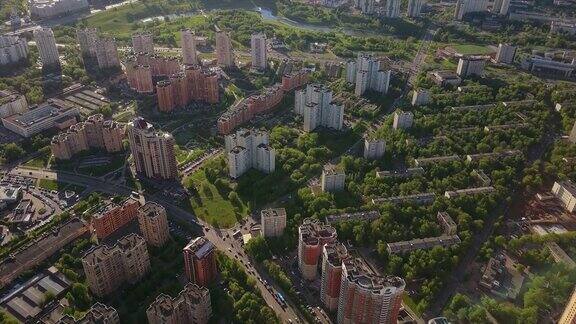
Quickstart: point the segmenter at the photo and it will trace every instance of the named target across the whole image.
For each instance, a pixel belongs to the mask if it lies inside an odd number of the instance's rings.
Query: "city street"
[[[158,203],[165,207],[170,215],[186,222],[194,224],[200,227],[205,237],[211,241],[216,247],[216,248],[230,257],[240,261],[247,274],[255,278],[257,286],[266,302],[283,322],[287,323],[290,321],[297,322],[298,318],[296,310],[289,303],[284,309],[273,295],[280,289],[266,276],[262,276],[250,261],[243,249],[240,241],[236,240],[229,234],[227,230],[216,229],[199,219],[189,212],[169,202],[167,198],[158,194],[154,195],[150,195],[144,194],[146,200]],[[113,195],[119,195],[130,196],[134,189],[128,187],[106,182],[98,178],[62,171],[57,171],[42,169],[32,169],[17,167],[12,170],[9,174],[23,176],[38,179],[47,179],[56,180],[77,185],[81,185],[87,188],[85,192],[98,191]]]

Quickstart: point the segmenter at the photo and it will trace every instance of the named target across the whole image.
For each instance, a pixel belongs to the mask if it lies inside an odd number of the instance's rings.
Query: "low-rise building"
[[[458,155],[451,155],[449,156],[441,156],[425,158],[419,158],[414,160],[414,162],[415,166],[419,167],[428,165],[433,164],[443,163],[450,162],[458,161],[462,158]]]
[[[373,210],[371,211],[365,211],[349,213],[335,214],[326,216],[327,223],[333,223],[343,221],[372,221],[378,219],[380,216],[380,212],[377,210]]]
[[[8,117],[2,118],[3,125],[9,130],[17,134],[27,138],[53,127],[66,128],[72,124],[76,123],[76,118],[79,114],[78,108],[68,103],[58,99],[49,99],[48,101],[36,107],[33,107],[29,110],[18,113]]]
[[[466,156],[466,161],[469,163],[478,161],[482,159],[498,159],[507,157],[514,156],[522,155],[522,152],[518,150],[507,150],[509,151],[498,152],[486,153],[470,154]]]
[[[265,209],[261,211],[261,232],[264,237],[275,237],[282,236],[286,227],[286,210],[283,208],[276,208],[272,209]]]
[[[439,221],[440,225],[442,228],[445,235],[455,235],[457,232],[457,225],[447,212],[438,212],[437,215],[437,220]]]
[[[346,177],[344,169],[340,166],[335,165],[331,164],[324,165],[323,171],[321,177],[321,188],[323,192],[335,192],[344,190],[345,184],[345,179]]]
[[[555,20],[551,22],[550,29],[550,33],[566,34],[571,36],[576,35],[576,22],[571,22],[557,21]]]
[[[436,246],[447,247],[457,244],[461,242],[460,238],[456,235],[444,235],[437,237],[433,237],[421,239],[417,239],[406,241],[396,242],[387,244],[387,249],[388,253],[393,254],[401,254],[410,252],[415,250],[424,249],[430,249],[436,247]]]
[[[432,80],[434,83],[442,87],[449,85],[453,86],[457,86],[461,84],[462,80],[455,72],[451,71],[432,71],[434,72],[429,72],[428,75]]]
[[[576,208],[576,186],[573,182],[569,180],[559,181],[555,182],[551,190],[554,196],[560,200],[568,212],[573,212]]]
[[[489,187],[483,187],[471,188],[463,189],[452,191],[446,191],[444,195],[445,197],[449,199],[461,196],[473,195],[491,193],[495,191],[495,188],[491,186],[487,186]]]
[[[22,198],[23,194],[22,189],[21,187],[7,186],[0,186],[0,210],[3,210],[7,208],[7,207],[15,204]]]
[[[192,283],[187,283],[182,291],[175,297],[171,297],[163,293],[157,296],[154,302],[146,309],[147,318],[149,324],[179,324],[183,323],[196,324],[207,324],[212,314],[212,310],[209,291],[206,287],[202,287]]]
[[[28,0],[28,6],[31,16],[35,18],[42,19],[62,16],[69,15],[76,12],[87,10],[89,10],[89,4],[87,0]]]
[[[413,168],[407,168],[406,170],[400,171],[380,171],[376,172],[376,177],[379,178],[406,178],[414,176],[423,175],[425,172],[423,168],[421,167],[417,167]]]
[[[97,296],[102,297],[110,294],[120,287],[123,283],[127,282],[132,284],[137,282],[147,274],[150,269],[150,262],[145,240],[136,234],[132,233],[120,239],[114,246],[100,245],[89,250],[82,259],[82,263],[86,278],[87,283],[91,291]]]
[[[412,203],[419,205],[424,205],[433,203],[436,198],[435,193],[422,193],[410,195],[389,197],[373,198],[372,203],[376,205],[378,204],[385,203],[397,204]]]
[[[551,77],[565,78],[569,78],[573,75],[576,68],[576,62],[573,60],[567,62],[563,61],[559,61],[544,57],[533,55],[532,57],[528,58],[522,62],[521,66],[526,70],[539,74]]]

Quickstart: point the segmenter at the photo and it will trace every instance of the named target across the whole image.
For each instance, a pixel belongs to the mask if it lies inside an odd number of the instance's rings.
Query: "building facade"
[[[28,104],[26,98],[21,94],[5,90],[0,90],[0,118],[4,118],[20,113],[22,113],[28,110]]]
[[[158,247],[162,246],[170,239],[169,228],[166,211],[164,207],[157,203],[148,201],[138,209],[138,221],[141,233],[148,244],[152,246]]]
[[[225,137],[225,148],[228,155],[229,176],[234,179],[239,177],[247,171],[252,168],[265,173],[271,173],[275,171],[275,149],[269,145],[269,134],[263,131],[254,129],[240,129],[234,134]]]
[[[420,16],[421,11],[423,3],[423,0],[409,0],[408,3],[407,12],[407,16],[411,18],[416,18]]]
[[[174,149],[175,141],[172,135],[155,130],[153,126],[142,118],[138,117],[133,122],[129,123],[127,132],[131,151],[136,168],[136,172],[144,175],[149,178],[168,180],[173,180],[179,178],[175,153]]]
[[[320,126],[338,130],[342,129],[344,113],[344,106],[332,100],[332,91],[326,86],[318,84],[311,84],[305,89],[296,91],[295,98],[295,112],[304,116],[304,122],[303,127],[305,131],[310,132]]]
[[[225,68],[229,68],[234,66],[234,55],[229,32],[219,30],[216,33],[216,53],[218,65]]]
[[[457,70],[457,75],[462,78],[470,76],[483,76],[486,60],[482,57],[463,57],[459,59]]]
[[[163,293],[157,296],[154,302],[147,308],[146,313],[149,324],[179,324],[183,323],[196,324],[207,324],[212,314],[212,310],[210,298],[210,293],[208,289],[189,282],[177,296],[173,298]]]
[[[322,254],[323,248],[325,244],[333,243],[337,243],[337,232],[333,227],[311,218],[306,218],[298,230],[299,235],[298,250],[298,265],[303,277],[308,280],[313,280],[317,277],[319,259]]]
[[[265,34],[261,33],[251,34],[251,51],[252,67],[261,70],[265,70],[267,67],[267,39]]]
[[[401,1],[399,0],[386,0],[386,4],[384,10],[384,16],[388,18],[398,18],[400,17],[400,13]]]
[[[282,236],[286,227],[286,210],[283,208],[277,208],[273,209],[266,209],[261,211],[261,229],[263,237],[275,237]]]
[[[103,304],[99,302],[95,302],[81,318],[77,319],[70,315],[65,315],[55,324],[91,324],[95,323],[104,324],[121,324],[119,316],[117,312],[113,307]]]
[[[52,154],[59,160],[68,160],[78,153],[92,148],[101,149],[109,153],[115,153],[123,150],[123,140],[125,136],[125,131],[123,126],[112,120],[104,121],[103,115],[97,114],[88,117],[86,121],[78,123],[70,127],[68,131],[57,135],[52,138],[51,145]]]
[[[365,159],[379,159],[384,155],[386,146],[385,140],[381,139],[375,139],[365,138],[364,145],[364,151],[363,155]]]
[[[120,62],[118,54],[116,42],[114,38],[108,37],[102,37],[97,40],[96,45],[96,56],[99,68],[102,69],[116,68],[120,68]]]
[[[132,233],[120,239],[112,248],[105,245],[100,245],[88,251],[82,259],[82,263],[86,278],[87,283],[90,289],[96,296],[101,297],[108,295],[120,287],[124,282],[135,283],[147,274],[150,268],[150,262],[145,240],[141,237]]]
[[[218,274],[216,262],[215,248],[212,242],[203,237],[198,237],[191,240],[188,245],[184,247],[183,252],[185,268],[185,273],[188,280],[200,286],[205,287],[215,280]]]
[[[345,184],[345,179],[346,177],[344,169],[340,166],[335,165],[331,164],[324,165],[323,171],[321,177],[321,188],[323,192],[336,192],[344,190]]]
[[[567,303],[563,313],[559,320],[558,324],[575,324],[576,322],[576,287]]]
[[[92,215],[92,225],[98,238],[103,239],[109,236],[116,231],[138,217],[138,209],[140,206],[139,202],[133,199],[129,198],[120,203],[117,203],[110,201]]]
[[[498,63],[512,64],[514,61],[515,56],[517,47],[507,44],[500,43],[498,47],[498,48],[495,60]]]
[[[371,324],[397,324],[398,316],[402,301],[402,297],[405,287],[405,283],[402,278],[389,276],[385,277],[374,275],[369,267],[359,259],[350,258],[342,262],[342,273],[340,291],[340,296],[337,315],[337,324],[344,324],[362,323]]]
[[[98,28],[91,28],[80,28],[76,30],[76,38],[78,43],[80,47],[81,52],[84,57],[89,57],[94,58],[96,57],[97,45],[96,45],[99,38],[98,33]]]
[[[89,10],[89,4],[87,0],[28,0],[28,6],[29,10],[32,17],[41,19],[62,16],[85,10]]]
[[[372,55],[359,53],[357,59],[354,61],[348,61],[346,65],[346,80],[350,83],[355,83],[355,94],[359,96],[363,95],[368,89],[380,93],[387,93],[389,86],[391,74],[391,71],[381,59],[376,58]]]
[[[147,53],[151,54],[154,53],[154,48],[153,37],[151,33],[147,32],[140,32],[132,35],[132,45],[134,53]]]
[[[399,110],[394,113],[393,128],[396,129],[407,129],[412,127],[413,121],[414,116],[412,112],[406,112]]]
[[[576,209],[576,186],[570,179],[565,181],[559,181],[555,182],[551,190],[554,196],[558,198],[562,203],[568,212],[574,212]]]
[[[325,307],[331,312],[336,311],[338,308],[340,293],[342,274],[342,262],[348,258],[348,253],[346,248],[343,244],[337,243],[325,244],[322,253],[322,274],[321,281],[320,298]]]
[[[33,33],[36,44],[39,52],[40,58],[44,67],[52,67],[60,65],[58,49],[57,48],[55,38],[52,29],[48,28],[43,28],[39,29],[35,29]]]
[[[197,51],[196,38],[195,34],[192,30],[188,29],[182,29],[181,32],[182,51],[183,57],[183,61],[184,65],[197,65],[200,63],[197,56]]]
[[[27,59],[29,52],[28,43],[26,39],[15,36],[4,35],[0,35],[0,66],[3,66],[17,64]]]

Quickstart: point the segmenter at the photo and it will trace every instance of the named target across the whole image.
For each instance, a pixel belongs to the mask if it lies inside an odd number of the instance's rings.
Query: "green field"
[[[228,193],[232,190],[228,187],[218,189],[215,184],[208,181],[204,168],[185,178],[184,182],[187,187],[193,186],[197,192],[183,207],[187,209],[191,209],[198,217],[217,227],[224,228],[232,227],[235,223],[246,216],[248,212],[248,208],[245,202],[239,199],[236,205],[228,198]],[[215,164],[220,159],[216,159],[206,163],[206,165]],[[223,179],[223,176],[218,177]]]
[[[492,50],[486,46],[475,45],[469,44],[457,44],[453,45],[449,46],[454,49],[459,53],[465,55],[474,55],[472,54],[482,55],[489,54],[493,52],[493,50]]]
[[[51,155],[49,154],[44,154],[46,155],[41,155],[29,160],[24,163],[24,166],[35,168],[42,168],[46,167],[50,159]]]
[[[118,169],[122,167],[126,160],[126,156],[123,154],[119,154],[114,156],[113,156],[109,164],[98,166],[93,166],[81,168],[80,166],[78,169],[79,173],[85,174],[91,176],[99,177]]]
[[[62,182],[58,182],[57,180],[45,179],[39,179],[38,184],[39,187],[42,188],[49,190],[53,190],[60,191],[69,190],[73,191],[77,193],[84,191],[85,187]]]

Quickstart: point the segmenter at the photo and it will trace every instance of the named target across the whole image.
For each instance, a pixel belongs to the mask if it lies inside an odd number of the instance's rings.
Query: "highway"
[[[146,201],[153,201],[165,207],[168,212],[168,214],[181,220],[198,226],[201,230],[204,236],[214,244],[216,248],[230,257],[239,261],[248,275],[255,278],[257,287],[268,306],[270,306],[277,315],[285,324],[290,320],[296,323],[300,317],[292,305],[288,304],[284,309],[274,296],[275,292],[280,290],[266,275],[261,275],[250,261],[242,247],[240,241],[232,238],[228,230],[217,229],[197,218],[191,213],[179,207],[172,202],[170,198],[165,197],[159,193],[152,195],[144,194]],[[58,171],[43,169],[36,169],[17,167],[9,172],[11,174],[37,179],[51,179],[87,187],[87,192],[92,191],[99,191],[107,194],[129,196],[134,190],[133,188],[104,181],[102,179],[65,171]]]

